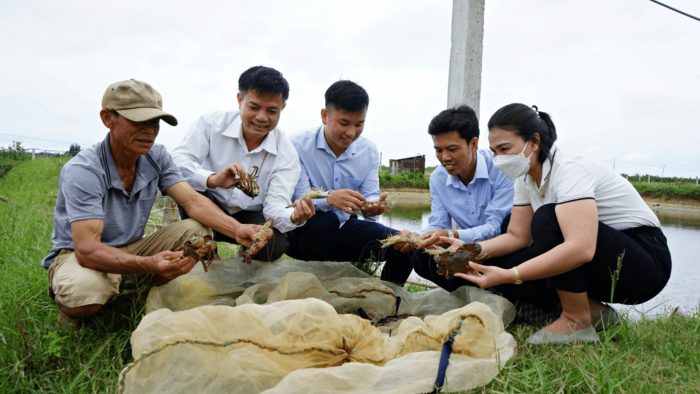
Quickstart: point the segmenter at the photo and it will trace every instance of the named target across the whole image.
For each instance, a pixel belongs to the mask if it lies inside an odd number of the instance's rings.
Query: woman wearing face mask
[[[521,299],[549,309],[560,304],[563,311],[561,317],[526,340],[532,344],[580,342],[598,342],[596,332],[616,324],[619,318],[616,312],[601,302],[632,304],[645,302],[657,295],[667,283],[671,270],[671,256],[658,220],[630,183],[608,167],[575,152],[563,151],[555,146],[556,129],[549,115],[522,104],[510,104],[498,110],[489,120],[489,143],[494,155],[494,164],[510,178],[515,180],[514,206],[507,233],[480,243],[489,260],[481,263],[469,262],[470,272],[455,275],[485,288],[494,286],[510,300]],[[462,241],[441,237],[454,251]]]

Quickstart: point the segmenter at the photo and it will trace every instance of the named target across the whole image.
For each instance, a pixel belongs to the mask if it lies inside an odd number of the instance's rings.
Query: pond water
[[[662,230],[667,238],[672,257],[673,268],[670,280],[662,292],[655,298],[643,304],[632,306],[616,306],[616,309],[629,311],[631,315],[653,315],[663,313],[667,313],[675,307],[680,307],[680,310],[691,314],[698,310],[700,302],[700,292],[698,288],[700,280],[700,214],[671,212],[655,212],[662,225]],[[418,204],[402,204],[393,206],[392,211],[381,216],[379,221],[389,227],[400,230],[407,229],[415,231],[427,226],[430,212],[430,205]],[[419,277],[413,272],[410,279],[426,282],[426,280]]]

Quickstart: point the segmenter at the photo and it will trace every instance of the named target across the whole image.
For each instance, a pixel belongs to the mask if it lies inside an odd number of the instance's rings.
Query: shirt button
[[[339,179],[340,178],[336,178],[335,181],[338,181]]]

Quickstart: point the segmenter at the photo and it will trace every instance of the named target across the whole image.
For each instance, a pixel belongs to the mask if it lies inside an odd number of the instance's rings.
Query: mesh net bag
[[[348,263],[284,261],[272,264],[257,263],[245,264],[238,259],[226,259],[211,265],[208,275],[197,271],[151,291],[147,308],[148,312],[132,336],[134,361],[121,372],[119,383],[120,393],[419,393],[433,391],[444,343],[453,337],[452,353],[446,373],[444,391],[466,390],[489,382],[515,351],[515,341],[504,329],[504,320],[511,321],[514,315],[513,305],[502,298],[476,288],[464,287],[450,293],[438,289],[427,292],[409,293],[397,286],[371,278]],[[388,315],[396,318],[381,327],[375,325]],[[352,314],[362,309],[371,320]]]

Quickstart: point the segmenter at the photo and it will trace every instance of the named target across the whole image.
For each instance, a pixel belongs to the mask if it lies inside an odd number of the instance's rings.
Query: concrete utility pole
[[[480,102],[484,23],[485,0],[453,0],[452,19],[451,48],[448,87],[448,107],[464,104],[468,105],[474,109],[480,119]]]

